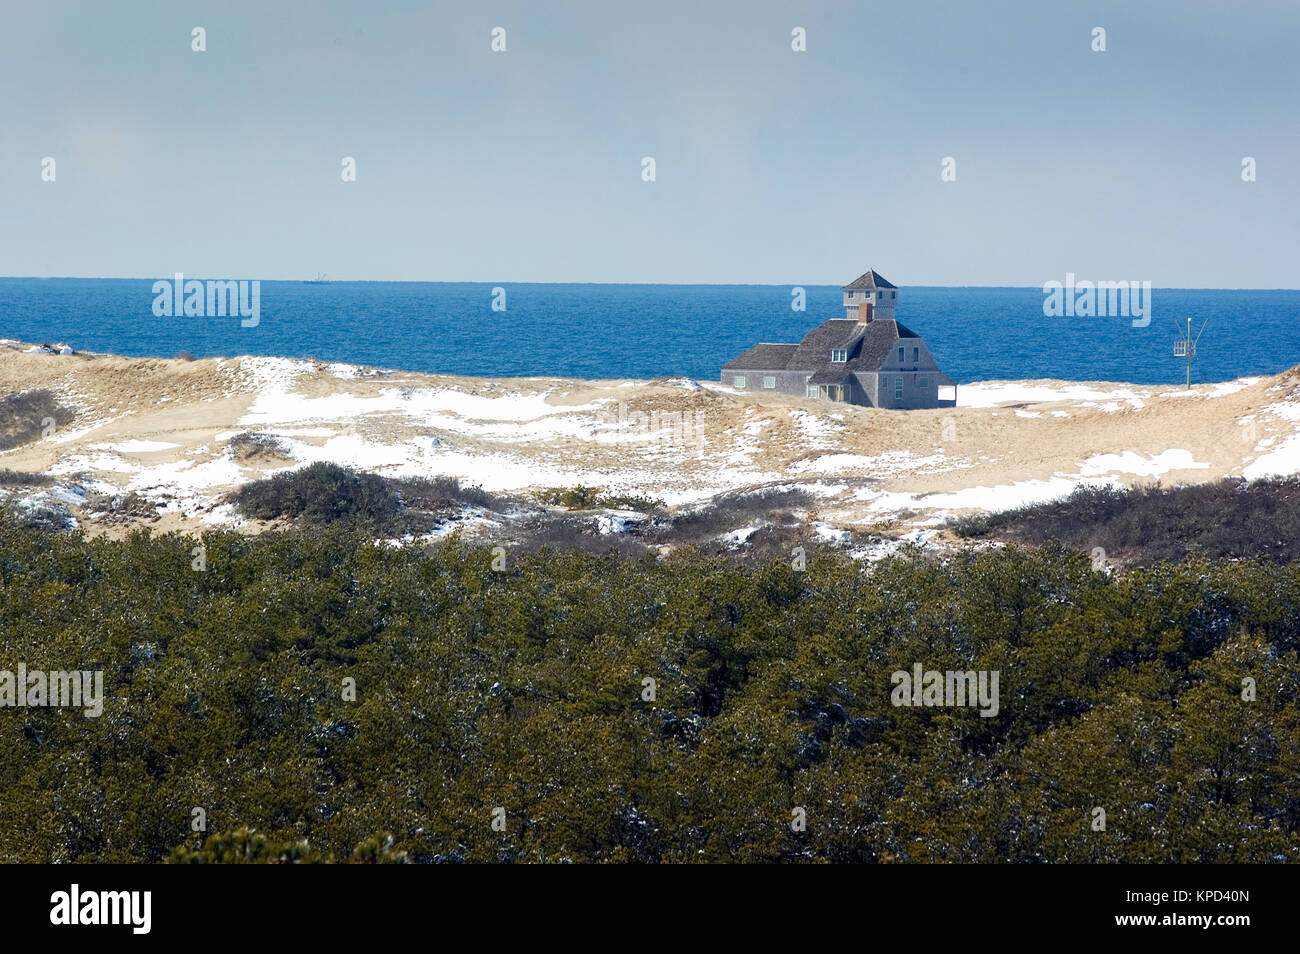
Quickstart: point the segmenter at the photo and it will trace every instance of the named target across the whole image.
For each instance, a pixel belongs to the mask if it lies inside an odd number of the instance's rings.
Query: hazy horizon
[[[1300,92],[1291,39],[1300,33],[1300,4],[1263,0],[1238,10],[1203,2],[1095,3],[1085,11],[1015,0],[976,5],[948,0],[927,4],[664,2],[643,9],[590,2],[443,4],[398,0],[357,6],[337,0],[221,4],[142,0],[125,9],[81,0],[53,0],[37,6],[10,4],[0,50],[5,136],[0,143],[0,263],[17,277],[167,278],[176,272],[212,278],[308,279],[512,283],[839,285],[874,267],[901,287],[1035,287],[1073,272],[1082,279],[1150,281],[1154,287],[1269,290],[1297,286],[1292,250],[1300,244],[1300,132],[1294,123]],[[942,161],[955,159],[956,181],[941,181]],[[355,159],[356,181],[342,181],[343,159]],[[1256,181],[1242,180],[1244,158],[1255,160]],[[655,180],[643,179],[643,158],[655,158]],[[495,28],[504,28],[505,51],[492,51]],[[806,50],[791,49],[794,29],[804,30]],[[1093,50],[1096,27],[1105,30],[1106,51]],[[53,182],[43,179],[45,159],[55,160]]]
[[[603,285],[707,287],[746,286],[755,287],[789,288],[798,286],[820,288],[840,288],[846,283],[824,282],[683,282],[561,280],[543,281],[428,279],[366,279],[326,277],[325,284],[357,284],[374,283],[397,284],[471,284],[513,286],[524,285]],[[149,282],[172,279],[174,275],[143,276],[135,275],[0,275],[0,281],[13,280],[47,281],[54,280],[93,281],[136,281]],[[994,289],[1041,288],[1042,282],[1003,282],[978,284],[934,283],[899,285],[899,288],[930,289],[934,288],[955,289],[967,288]],[[1286,292],[1300,290],[1294,287],[1272,286],[1167,286],[1155,285],[1152,290]],[[305,278],[260,278],[254,275],[221,277],[272,282],[313,282]],[[189,274],[186,279],[209,280],[214,276]],[[1086,276],[1075,276],[1084,281]]]

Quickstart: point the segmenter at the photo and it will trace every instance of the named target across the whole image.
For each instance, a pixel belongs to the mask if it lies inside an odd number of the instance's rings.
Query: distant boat
[[[307,280],[303,283],[312,284],[325,284],[329,282],[325,273],[318,273],[317,277],[312,280]]]

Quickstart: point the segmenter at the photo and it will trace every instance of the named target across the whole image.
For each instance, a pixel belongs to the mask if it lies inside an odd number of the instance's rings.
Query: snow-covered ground
[[[253,357],[192,362],[134,373],[132,359],[27,354],[0,347],[0,390],[22,390],[45,368],[75,419],[31,444],[0,453],[0,466],[52,475],[60,488],[136,493],[179,522],[234,523],[239,519],[222,497],[243,483],[321,460],[393,477],[452,476],[490,491],[525,495],[546,488],[582,486],[657,498],[674,507],[749,488],[798,487],[814,495],[819,534],[901,522],[901,533],[930,532],[947,516],[971,510],[999,510],[1060,497],[1079,486],[1300,473],[1300,400],[1288,378],[1251,378],[1191,388],[1046,381],[984,381],[958,387],[958,406],[911,412],[886,411],[734,389],[676,378],[651,382],[452,378],[305,360]],[[274,453],[238,455],[231,441],[248,432],[263,435]]]

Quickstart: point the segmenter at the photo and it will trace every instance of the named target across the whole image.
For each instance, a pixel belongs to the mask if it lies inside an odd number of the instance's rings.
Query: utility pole
[[[1175,341],[1173,352],[1176,357],[1186,357],[1186,388],[1190,390],[1190,375],[1192,361],[1196,353],[1196,343],[1191,337],[1191,325],[1192,319],[1188,316],[1186,336]]]

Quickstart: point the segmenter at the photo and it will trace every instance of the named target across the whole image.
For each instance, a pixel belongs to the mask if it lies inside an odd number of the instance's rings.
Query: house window
[[[848,294],[848,298],[852,299],[853,298],[855,293],[853,291],[849,291]]]
[[[928,389],[928,376],[922,375],[917,377],[917,384],[918,388],[924,390]]]
[[[806,396],[815,398],[819,396],[819,389],[817,385],[810,383],[806,385]]]
[[[900,376],[895,379],[895,400],[901,400],[903,396],[903,378]]]
[[[733,386],[737,388],[744,388],[746,384],[746,379],[744,375],[735,375],[733,378]]]
[[[831,353],[831,362],[847,362],[847,349],[833,349]]]
[[[896,298],[896,291],[891,291],[890,294],[891,300],[895,298]]]
[[[905,347],[899,347],[898,352],[898,360],[900,364],[905,360]]]
[[[763,388],[768,389],[774,389],[776,386],[776,376],[763,376]]]
[[[913,352],[912,359],[914,364],[919,362],[919,347],[913,347]]]

